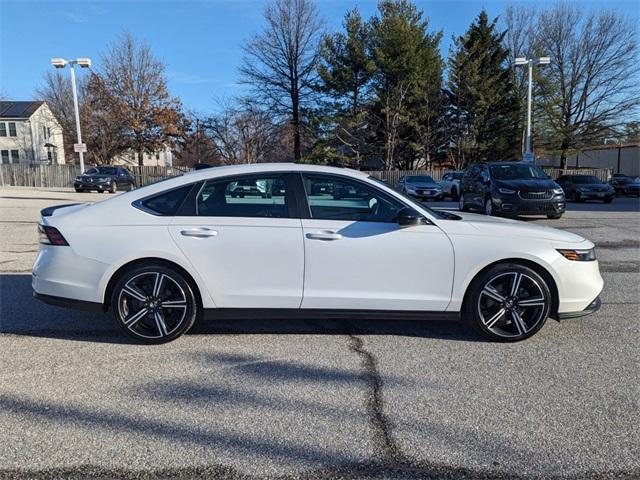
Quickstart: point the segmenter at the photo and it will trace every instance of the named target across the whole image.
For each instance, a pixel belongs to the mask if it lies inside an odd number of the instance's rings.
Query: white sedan
[[[123,331],[141,341],[161,344],[185,333],[198,317],[213,318],[247,316],[278,317],[365,316],[374,318],[463,319],[491,340],[512,341],[528,338],[541,328],[549,316],[557,319],[584,315],[597,310],[603,283],[592,243],[576,234],[523,222],[458,212],[434,211],[361,172],[337,168],[284,163],[218,167],[198,171],[141,188],[95,204],[50,207],[42,211],[39,251],[31,277],[35,297],[50,304],[107,311],[110,307]],[[241,196],[234,194],[239,186],[256,185]]]

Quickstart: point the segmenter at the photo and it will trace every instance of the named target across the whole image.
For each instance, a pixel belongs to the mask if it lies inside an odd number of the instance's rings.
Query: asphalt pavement
[[[44,305],[31,298],[30,269],[37,251],[36,225],[40,209],[55,204],[102,200],[109,195],[0,188],[0,478],[206,478],[229,479],[285,478],[308,479],[365,478],[640,478],[640,307],[640,200],[633,198],[617,199],[611,204],[571,204],[561,220],[526,219],[571,231],[595,241],[605,283],[602,310],[588,317],[558,322],[551,320],[534,338],[515,344],[486,343],[456,322],[263,320],[201,323],[180,340],[161,346],[139,346],[121,335],[110,315],[90,314]],[[433,202],[430,207],[456,208],[452,202]]]

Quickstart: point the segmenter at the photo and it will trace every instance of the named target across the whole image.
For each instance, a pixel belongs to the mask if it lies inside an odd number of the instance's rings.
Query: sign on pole
[[[523,156],[523,161],[526,162],[532,163],[534,160],[534,156],[532,152],[525,152]]]
[[[87,151],[87,149],[86,144],[82,143],[77,143],[79,144],[74,144],[74,152],[78,153],[83,152],[83,153]]]

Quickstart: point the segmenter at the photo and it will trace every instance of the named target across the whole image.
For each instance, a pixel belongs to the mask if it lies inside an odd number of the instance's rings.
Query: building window
[[[53,152],[53,162],[57,164],[58,163],[58,159],[57,150],[54,149]]]
[[[49,162],[51,163],[53,158],[51,150],[48,150],[47,153],[47,157]]]
[[[159,160],[160,158],[160,154],[158,153],[156,153],[156,160]]]
[[[9,132],[9,136],[14,137],[18,136],[17,135],[16,128],[16,123],[14,122],[9,122],[8,125]]]
[[[20,159],[19,156],[19,150],[11,150],[11,163],[19,163]]]
[[[9,150],[2,150],[0,151],[2,162],[2,164],[8,164],[10,163],[9,154]]]
[[[43,134],[45,141],[48,137],[47,136],[47,130],[46,126],[41,127],[43,128]]]
[[[50,127],[47,127],[47,139],[51,138],[51,132]]]
[[[6,125],[4,122],[0,122],[0,137],[5,137],[7,136]]]

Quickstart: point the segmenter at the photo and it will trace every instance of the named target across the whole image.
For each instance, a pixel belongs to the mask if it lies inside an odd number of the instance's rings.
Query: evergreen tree
[[[358,10],[354,9],[346,14],[343,25],[345,32],[340,32],[325,36],[322,42],[320,51],[319,78],[319,90],[328,97],[328,104],[325,110],[325,122],[330,124],[331,145],[336,155],[341,161],[356,166],[360,163],[365,148],[367,132],[366,109],[369,98],[369,85],[375,66],[368,53],[369,26],[362,18]]]
[[[379,16],[371,19],[372,31],[371,54],[376,66],[373,82],[375,101],[371,110],[375,119],[377,144],[382,155],[382,162],[385,169],[393,168],[414,169],[422,164],[429,153],[424,146],[430,146],[431,126],[437,117],[435,113],[442,81],[442,60],[439,53],[440,32],[432,33],[427,32],[428,22],[414,4],[406,0],[382,0],[379,5]]]
[[[489,21],[486,11],[482,10],[477,18],[464,35],[455,40],[454,50],[450,53],[448,87],[448,97],[450,102],[448,123],[450,131],[452,153],[456,158],[459,167],[471,161],[490,161],[514,159],[518,158],[520,148],[518,131],[519,103],[514,91],[513,76],[508,64],[509,51],[503,47],[504,32],[499,32],[496,26],[497,20]]]

